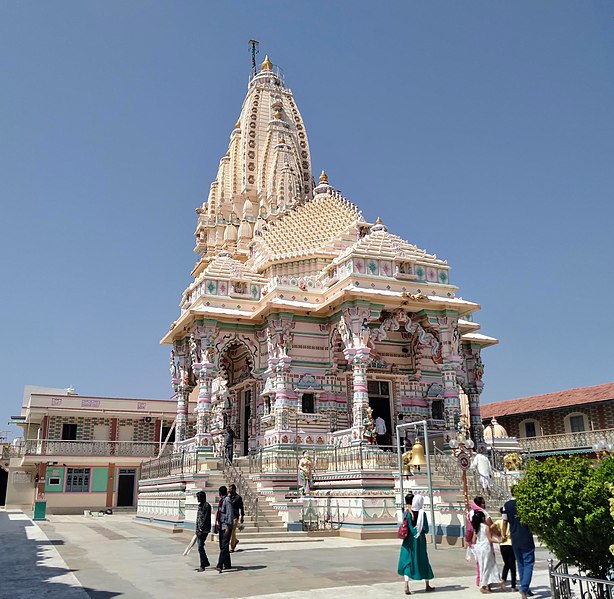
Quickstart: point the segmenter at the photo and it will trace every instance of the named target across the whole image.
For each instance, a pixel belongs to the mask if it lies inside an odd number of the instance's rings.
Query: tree
[[[549,458],[542,462],[532,460],[527,468],[526,475],[518,484],[515,493],[519,517],[556,556],[559,560],[575,566],[597,578],[606,578],[614,567],[614,556],[608,549],[614,542],[614,518],[608,500],[610,483],[614,482],[614,458],[606,458],[595,468],[590,461],[579,457],[564,458]]]

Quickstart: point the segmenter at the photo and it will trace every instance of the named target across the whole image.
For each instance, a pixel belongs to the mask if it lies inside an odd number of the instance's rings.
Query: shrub
[[[596,468],[588,460],[579,457],[549,458],[542,462],[531,460],[525,475],[516,488],[517,509],[520,518],[556,556],[560,560],[575,566],[595,577],[606,578],[614,566],[614,556],[609,549],[614,542],[614,517],[610,510],[609,497],[609,485],[614,482],[614,458],[603,459]]]

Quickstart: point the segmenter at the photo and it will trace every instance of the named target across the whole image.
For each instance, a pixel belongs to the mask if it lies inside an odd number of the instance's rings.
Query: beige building
[[[173,440],[171,429],[174,419],[175,402],[168,400],[137,399],[82,396],[68,390],[26,387],[20,416],[12,417],[12,422],[23,429],[23,438],[15,441],[8,449],[8,480],[6,498],[6,506],[30,509],[35,499],[45,499],[50,513],[67,513],[120,507],[130,508],[136,505],[136,492],[142,459],[157,456],[165,439]]]

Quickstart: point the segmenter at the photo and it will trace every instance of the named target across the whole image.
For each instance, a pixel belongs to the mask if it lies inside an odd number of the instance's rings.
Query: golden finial
[[[319,180],[320,184],[323,184],[328,183],[328,177],[327,173],[323,170],[322,170]]]
[[[229,149],[226,153],[226,157],[230,157],[230,151]]]
[[[380,217],[378,215],[378,217],[375,224],[378,225],[382,224],[382,221]]]
[[[281,119],[281,117],[282,115],[280,110],[276,110],[273,115],[275,119]]]
[[[235,129],[239,129],[240,127],[240,119],[236,121],[235,125]]]
[[[264,71],[271,71],[273,66],[273,65],[268,56],[269,55],[266,55],[264,60],[261,65],[261,70]]]
[[[281,137],[279,140],[279,144],[285,144],[285,140],[284,137]]]

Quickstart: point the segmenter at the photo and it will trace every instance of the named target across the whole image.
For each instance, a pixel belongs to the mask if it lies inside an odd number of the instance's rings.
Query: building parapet
[[[154,442],[112,441],[98,441],[94,440],[86,441],[43,440],[29,440],[14,448],[14,457],[23,457],[31,455],[58,456],[106,456],[151,457],[157,455],[159,448],[159,444]]]
[[[610,443],[614,443],[614,429],[605,429],[570,433],[547,435],[518,439],[523,450],[530,453],[547,452],[568,452],[593,451],[593,446],[597,441],[604,440]]]

